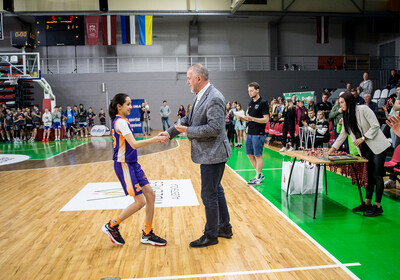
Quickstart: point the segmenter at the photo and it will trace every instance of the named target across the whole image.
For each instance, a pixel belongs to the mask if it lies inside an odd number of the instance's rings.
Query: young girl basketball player
[[[113,157],[114,161],[114,170],[123,187],[125,194],[134,197],[134,202],[126,208],[109,222],[102,227],[102,231],[109,236],[112,242],[118,245],[124,245],[125,241],[120,234],[119,229],[119,224],[126,219],[145,206],[146,216],[145,225],[141,239],[141,243],[159,246],[165,246],[167,242],[153,233],[152,227],[152,223],[154,212],[155,194],[150,185],[140,165],[137,161],[137,149],[151,144],[157,142],[164,142],[168,139],[164,136],[158,136],[149,139],[138,141],[135,140],[132,129],[129,122],[125,117],[129,115],[132,108],[131,104],[131,100],[126,94],[120,93],[115,95],[109,108],[109,114],[112,121],[112,130],[114,153]]]

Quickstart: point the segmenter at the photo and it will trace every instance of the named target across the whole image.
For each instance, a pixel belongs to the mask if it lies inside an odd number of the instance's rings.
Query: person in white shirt
[[[360,94],[361,92],[365,93],[369,93],[371,94],[373,90],[373,85],[371,80],[369,80],[369,74],[368,72],[364,72],[363,77],[363,81],[360,83],[359,88],[358,87]]]
[[[42,118],[44,125],[44,129],[42,142],[49,142],[50,135],[50,131],[52,123],[52,117],[51,113],[50,113],[48,108],[45,108],[45,113],[44,113]]]

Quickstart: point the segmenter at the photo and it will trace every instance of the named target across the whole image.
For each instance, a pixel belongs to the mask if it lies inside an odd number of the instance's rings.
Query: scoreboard
[[[37,46],[54,46],[81,45],[85,45],[84,28],[84,16],[39,16],[35,17],[36,29]]]

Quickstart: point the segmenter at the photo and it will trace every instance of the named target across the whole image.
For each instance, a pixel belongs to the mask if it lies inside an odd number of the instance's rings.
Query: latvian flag
[[[142,45],[152,45],[152,30],[153,20],[153,16],[138,16],[139,30],[139,44]]]
[[[102,16],[102,29],[103,45],[116,45],[116,16],[112,15],[114,16],[106,15],[108,16]]]
[[[122,44],[136,44],[136,40],[135,23],[135,16],[121,16],[121,30],[122,40]]]

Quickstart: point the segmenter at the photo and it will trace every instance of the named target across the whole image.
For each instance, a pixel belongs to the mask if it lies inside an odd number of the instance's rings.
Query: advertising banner
[[[127,116],[126,117],[130,122],[131,126],[134,131],[135,134],[142,134],[143,132],[142,128],[142,124],[140,121],[140,115],[139,108],[141,107],[141,103],[144,102],[144,99],[131,99],[132,108],[131,113]]]

